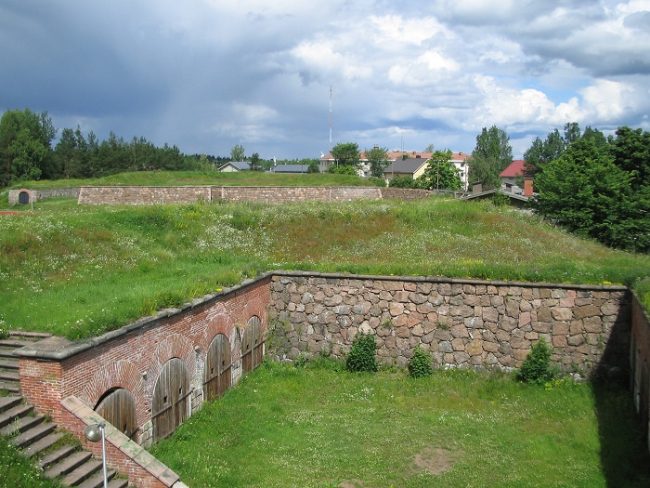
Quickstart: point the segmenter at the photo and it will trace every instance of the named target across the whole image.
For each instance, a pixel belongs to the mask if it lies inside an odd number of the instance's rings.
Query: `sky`
[[[0,0],[0,111],[25,108],[48,112],[58,129],[78,126],[105,139],[110,130],[127,139],[141,135],[157,144],[170,143],[185,152],[228,156],[233,145],[243,144],[247,155],[257,152],[264,158],[318,157],[339,142],[357,142],[362,150],[376,145],[390,149],[422,150],[431,143],[437,149],[471,152],[481,128],[495,125],[508,132],[515,157],[521,157],[534,138],[573,121],[609,132],[622,125],[650,129],[650,0],[613,1],[605,0],[442,0],[438,1],[302,0],[142,0],[99,2],[83,0]],[[330,145],[330,98],[332,138]]]

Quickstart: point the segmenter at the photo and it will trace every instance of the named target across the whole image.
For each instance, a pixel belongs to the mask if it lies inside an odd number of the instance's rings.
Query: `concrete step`
[[[33,428],[44,421],[45,417],[41,415],[34,416],[24,416],[15,418],[14,420],[0,430],[0,435],[9,436],[21,433]]]
[[[128,480],[120,478],[113,478],[108,484],[108,488],[127,488],[128,486]]]
[[[12,444],[19,448],[23,448],[41,439],[54,431],[55,427],[55,424],[48,422],[43,422],[17,436],[11,440]]]
[[[1,369],[0,370],[0,380],[12,381],[19,382],[20,378],[19,373],[16,371],[9,371]]]
[[[0,369],[9,370],[18,370],[19,366],[19,364],[18,359],[14,358],[0,358]]]
[[[77,451],[72,453],[53,465],[44,472],[44,475],[48,478],[52,479],[61,476],[66,475],[91,458],[91,453],[84,451]]]
[[[1,413],[0,414],[0,429],[12,423],[15,418],[25,416],[33,411],[33,406],[24,404],[19,404]]]
[[[21,403],[24,399],[20,396],[7,396],[1,397],[0,395],[0,413],[10,409]]]
[[[74,446],[70,445],[65,445],[61,447],[43,457],[39,462],[39,464],[42,469],[46,469],[70,455],[78,449]]]
[[[101,468],[101,462],[99,471],[78,485],[76,486],[79,488],[103,488],[103,472]],[[113,470],[109,469],[107,472],[107,479],[109,482],[109,486],[111,486],[110,482],[111,482],[117,473]]]
[[[22,339],[15,339],[11,337],[7,339],[0,339],[0,348],[4,349],[17,348],[21,348],[31,344],[35,341],[26,340]]]
[[[63,437],[63,433],[54,432],[50,434],[31,444],[24,449],[23,448],[23,453],[28,457],[32,457],[38,454],[51,447]]]
[[[52,336],[52,334],[39,332],[17,331],[12,331],[9,333],[10,339],[15,339],[28,341],[33,342],[41,340]]]
[[[5,381],[0,381],[0,391],[4,390],[5,391],[11,393],[19,393],[20,389],[19,382]]]
[[[90,458],[84,463],[69,473],[63,478],[62,483],[67,486],[76,486],[96,473],[102,469],[102,463],[93,458]]]

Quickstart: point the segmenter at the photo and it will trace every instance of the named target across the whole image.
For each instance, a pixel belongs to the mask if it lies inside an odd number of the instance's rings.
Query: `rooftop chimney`
[[[528,197],[532,197],[533,195],[533,180],[530,178],[526,178],[524,181],[524,187],[523,196]]]

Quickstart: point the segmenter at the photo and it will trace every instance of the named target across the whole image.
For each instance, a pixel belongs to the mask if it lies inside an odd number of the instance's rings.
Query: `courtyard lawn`
[[[35,210],[0,216],[0,328],[46,331],[76,339],[99,334],[165,307],[177,305],[273,268],[377,274],[443,276],[526,281],[633,285],[639,279],[650,275],[650,257],[612,250],[592,241],[581,239],[559,230],[537,218],[506,207],[494,207],[490,202],[474,203],[436,198],[417,202],[365,201],[329,203],[315,202],[275,205],[251,204],[207,204],[152,206],[79,206],[71,199],[49,200],[36,203]],[[650,286],[639,289],[647,301]]]
[[[510,376],[466,371],[436,371],[432,377],[412,380],[402,372],[383,371],[375,375],[338,372],[329,361],[316,360],[322,364],[303,368],[266,362],[218,401],[207,404],[170,438],[154,446],[153,454],[179,474],[189,486],[214,487],[406,487],[607,487],[650,487],[650,463],[643,444],[635,432],[629,395],[624,389],[603,391],[588,385],[562,381],[542,387],[515,383]]]

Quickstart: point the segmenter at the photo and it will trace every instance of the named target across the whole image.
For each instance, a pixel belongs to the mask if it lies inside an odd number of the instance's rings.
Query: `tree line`
[[[221,158],[204,155],[185,155],[175,146],[164,145],[160,147],[155,145],[143,137],[135,137],[128,141],[111,132],[106,140],[100,141],[92,130],[84,134],[80,128],[64,128],[57,143],[52,146],[57,132],[50,117],[45,113],[38,114],[26,109],[5,111],[0,119],[0,186],[6,186],[18,181],[27,180],[98,177],[125,171],[156,170],[176,170],[207,169]]]

